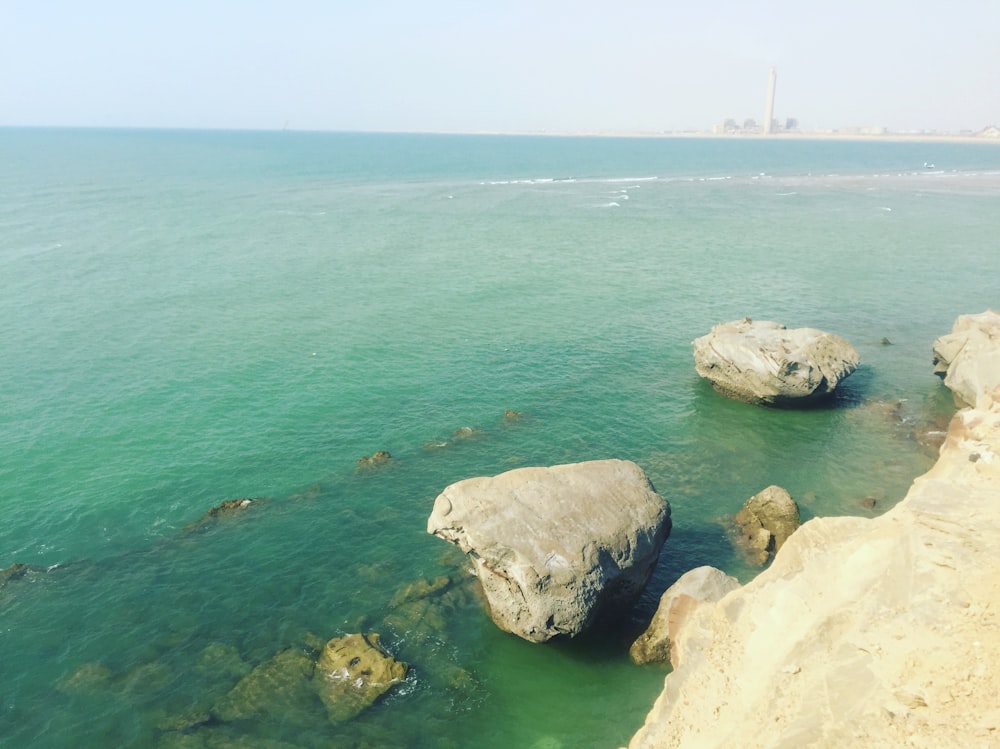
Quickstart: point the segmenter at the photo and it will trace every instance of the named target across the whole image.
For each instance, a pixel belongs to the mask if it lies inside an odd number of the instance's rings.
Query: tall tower
[[[768,89],[764,119],[764,126],[763,130],[764,134],[771,134],[772,130],[774,103],[776,84],[776,70],[772,66],[769,76]]]

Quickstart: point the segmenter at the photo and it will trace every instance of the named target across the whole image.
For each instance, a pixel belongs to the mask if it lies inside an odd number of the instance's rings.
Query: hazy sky
[[[797,117],[804,129],[876,125],[899,129],[976,129],[1000,122],[1000,0],[739,0],[576,0],[356,0],[239,0],[0,0],[0,125],[136,126],[348,130],[554,131],[645,131],[706,129],[727,117],[762,119],[769,67],[777,67],[776,118]]]

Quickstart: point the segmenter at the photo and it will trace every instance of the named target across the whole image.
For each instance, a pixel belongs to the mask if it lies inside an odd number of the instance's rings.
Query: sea
[[[1000,144],[860,140],[660,138],[0,128],[0,639],[0,744],[4,747],[198,747],[612,749],[628,742],[661,690],[669,666],[632,664],[627,646],[651,616],[661,593],[686,570],[709,563],[747,582],[760,572],[734,545],[729,519],[751,495],[774,483],[786,488],[810,517],[883,514],[931,464],[955,402],[932,370],[932,344],[961,315],[1000,306]],[[530,644],[495,627],[462,552],[425,531],[435,497],[452,482],[514,469],[606,458],[634,460],[672,507],[673,528],[644,595],[613,626],[563,642]],[[695,373],[691,342],[719,323],[748,317],[832,331],[854,344],[862,364],[828,403],[808,410],[771,410],[724,399]],[[385,651],[410,666],[406,678],[354,719],[332,723],[316,694],[266,668],[283,651],[316,652],[326,640],[357,632],[377,633]],[[240,693],[247,710],[219,717],[238,683],[264,673]],[[211,514],[223,501],[252,499],[237,511]]]

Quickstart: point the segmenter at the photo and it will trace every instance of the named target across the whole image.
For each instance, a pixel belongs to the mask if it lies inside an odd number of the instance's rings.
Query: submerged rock
[[[671,642],[684,623],[697,607],[704,603],[717,601],[730,592],[741,587],[738,580],[713,567],[703,566],[686,572],[662,594],[656,611],[648,627],[631,646],[629,652],[634,662],[641,664],[670,661],[676,667],[676,660],[671,657]]]
[[[110,668],[104,664],[97,662],[87,662],[82,664],[55,684],[58,691],[70,694],[89,694],[110,689],[112,685],[113,674]]]
[[[752,561],[757,564],[765,564],[781,547],[787,539],[800,525],[800,518],[798,505],[786,490],[776,485],[772,485],[750,498],[734,517],[739,545]]]
[[[292,649],[281,651],[243,677],[227,695],[218,701],[211,712],[223,722],[256,717],[271,716],[296,725],[316,725],[317,710],[325,708],[327,718],[335,723],[350,719],[375,702],[378,698],[406,676],[408,666],[392,658],[381,646],[378,634],[354,634],[331,639],[325,643],[318,660],[304,650]]]
[[[486,596],[493,621],[504,630],[536,643],[561,635],[577,635],[602,617],[621,613],[645,585],[670,530],[670,505],[655,491],[641,467],[629,461],[603,460],[566,465],[517,469],[492,477],[472,478],[450,485],[437,498],[428,521],[428,532],[457,545],[469,555]]]
[[[256,667],[236,684],[234,688],[216,704],[212,712],[224,721],[228,721],[270,715],[299,724],[309,722],[317,697],[311,683],[315,662],[305,652],[295,649],[289,649],[280,652]]]
[[[0,570],[0,589],[10,581],[19,579],[25,576],[30,568],[26,564],[15,563],[10,566]]]
[[[387,464],[392,460],[392,456],[388,451],[380,450],[369,456],[364,456],[357,461],[358,468],[372,468]]]
[[[407,664],[397,661],[382,648],[377,634],[353,634],[332,639],[327,643],[317,663],[314,684],[332,722],[346,721],[366,709],[396,684],[405,679],[408,669]]]
[[[195,531],[203,529],[220,519],[239,516],[255,505],[261,502],[261,498],[242,497],[235,499],[226,500],[211,509],[199,519],[190,523],[183,528],[185,532]]]
[[[715,390],[724,396],[752,404],[783,407],[805,405],[830,395],[838,385],[856,369],[860,361],[859,353],[842,337],[813,328],[787,329],[784,325],[769,321],[754,321],[747,319],[714,325],[710,333],[692,341],[697,374],[710,381]]]

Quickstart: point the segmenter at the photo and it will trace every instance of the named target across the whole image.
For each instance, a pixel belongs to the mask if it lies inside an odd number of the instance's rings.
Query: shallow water
[[[508,138],[496,137],[0,130],[0,275],[3,279],[0,373],[0,566],[27,563],[31,571],[0,588],[3,694],[0,739],[4,746],[193,746],[289,744],[304,747],[605,747],[621,745],[637,728],[662,685],[663,667],[634,667],[625,655],[629,634],[651,613],[660,592],[686,569],[710,562],[747,581],[755,574],[732,549],[723,519],[768,483],[787,487],[805,516],[881,512],[893,505],[934,458],[913,436],[946,418],[953,404],[930,368],[930,345],[959,315],[997,305],[992,266],[999,234],[1000,147],[936,144]],[[634,459],[673,506],[674,529],[649,587],[622,629],[574,642],[538,647],[499,632],[488,619],[459,552],[424,532],[433,498],[452,481],[514,468],[610,457]],[[769,411],[721,399],[694,374],[689,342],[718,322],[747,316],[826,328],[854,342],[864,362],[830,406],[803,412]],[[405,684],[355,720],[334,727],[314,704],[295,714],[195,727],[246,671],[286,648],[361,630],[379,632],[387,649],[412,667]],[[455,584],[421,607],[398,602],[406,585],[446,574]],[[240,516],[196,523],[210,507],[243,495],[262,499]],[[379,469],[358,470],[358,458],[388,449],[394,460]]]

